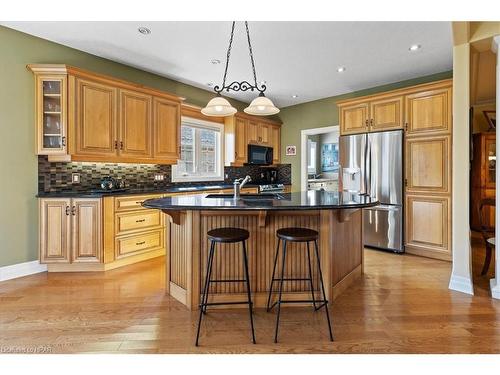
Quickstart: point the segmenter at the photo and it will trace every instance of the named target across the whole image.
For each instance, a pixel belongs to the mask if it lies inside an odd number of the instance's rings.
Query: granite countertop
[[[72,191],[50,192],[39,192],[36,197],[43,198],[62,198],[66,197],[71,198],[97,198],[107,196],[137,195],[148,194],[161,194],[170,193],[191,192],[195,192],[209,190],[232,189],[234,185],[222,183],[216,185],[174,186],[156,189],[148,188],[136,188],[113,191],[103,191],[98,189],[86,191]],[[260,184],[250,184],[245,184],[245,188],[258,187]]]
[[[376,206],[380,203],[371,197],[363,196],[356,193],[333,191],[303,191],[294,193],[254,194],[250,194],[242,195],[239,199],[235,199],[229,194],[194,194],[146,200],[143,204],[144,207],[155,209],[180,211],[183,210],[306,210],[339,209],[360,208]]]

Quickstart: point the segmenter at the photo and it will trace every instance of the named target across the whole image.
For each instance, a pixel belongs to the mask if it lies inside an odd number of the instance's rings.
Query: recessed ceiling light
[[[346,69],[346,68],[342,66],[343,67],[339,67],[337,68],[337,72],[341,73],[345,71]]]
[[[212,59],[211,62],[212,64],[217,65],[215,64],[220,64],[221,62],[220,60],[216,59]]]
[[[413,51],[411,52],[419,50],[421,47],[421,45],[417,44],[413,44],[415,45],[411,45],[409,48],[409,51]]]
[[[298,98],[298,96],[299,95],[296,94],[292,95],[292,98]]]
[[[147,35],[151,34],[151,30],[145,27],[139,27],[138,30],[141,34],[146,35]]]

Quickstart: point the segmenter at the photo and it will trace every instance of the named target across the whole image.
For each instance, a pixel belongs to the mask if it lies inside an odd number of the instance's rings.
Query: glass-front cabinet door
[[[37,150],[39,155],[43,155],[66,154],[66,87],[67,83],[66,76],[53,76],[39,75],[37,78],[37,122],[38,126],[37,145]]]
[[[486,160],[485,159],[486,171],[485,175],[486,181],[486,186],[491,188],[495,188],[496,174],[496,141],[495,134],[491,136],[487,136],[485,140],[485,144],[486,152],[485,154]]]

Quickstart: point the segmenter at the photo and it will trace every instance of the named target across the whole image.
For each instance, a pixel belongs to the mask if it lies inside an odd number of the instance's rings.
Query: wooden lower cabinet
[[[55,199],[39,199],[39,253],[40,263],[69,263],[70,259],[70,252],[71,240],[70,236],[71,230],[71,222],[69,214],[71,206],[71,199],[53,198]]]
[[[48,272],[102,271],[138,262],[165,254],[165,231],[164,216],[159,211],[145,209],[140,204],[146,199],[162,197],[158,194],[151,195],[72,199],[68,198],[39,198],[39,238],[40,263],[48,264]]]
[[[451,199],[449,196],[406,194],[406,217],[405,224],[406,228],[405,249],[408,253],[446,260],[451,260]]]
[[[42,198],[39,202],[39,215],[40,219],[39,230],[40,263],[51,264],[97,263],[102,261],[102,221],[101,199],[85,198],[72,199]]]
[[[71,250],[71,259],[72,263],[100,263],[102,259],[102,220],[101,199],[72,199],[71,218],[72,223],[71,230],[72,243]]]

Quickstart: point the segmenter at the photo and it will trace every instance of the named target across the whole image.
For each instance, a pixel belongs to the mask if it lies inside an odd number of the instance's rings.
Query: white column
[[[452,158],[453,167],[452,180],[452,269],[449,285],[449,289],[469,294],[474,294],[471,267],[471,257],[469,211],[469,111],[470,101],[469,97],[470,85],[469,77],[470,57],[470,46],[468,42],[453,47],[453,129]]]
[[[496,164],[496,187],[497,185],[496,198],[495,223],[495,237],[499,245],[495,246],[495,279],[491,279],[490,282],[491,293],[493,298],[500,299],[500,226],[500,204],[500,194],[498,194],[498,190],[500,187],[500,171],[497,162]],[[500,39],[500,35],[498,35],[493,38],[492,47],[492,51],[497,54],[496,73],[496,108],[497,114],[500,107],[500,55],[499,51]],[[496,144],[497,156],[500,149],[500,138],[497,133]]]

